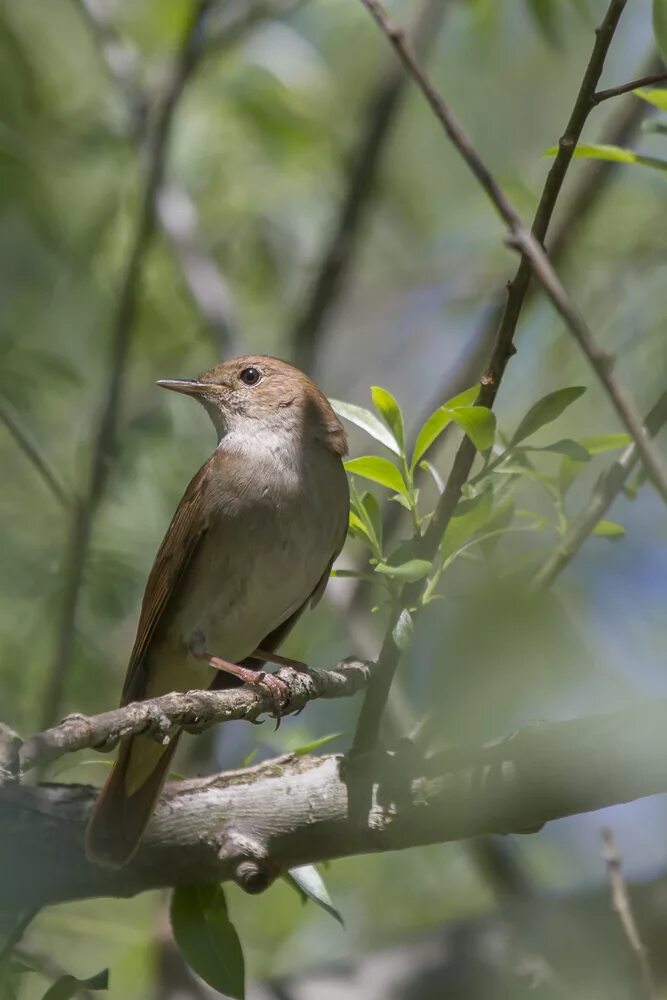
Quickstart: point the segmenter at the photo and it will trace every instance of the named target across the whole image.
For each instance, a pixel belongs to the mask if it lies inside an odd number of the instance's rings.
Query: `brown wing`
[[[207,484],[217,453],[214,453],[193,478],[184,493],[159,549],[147,582],[135,641],[129,662],[121,697],[121,706],[142,698],[146,679],[142,670],[142,664],[161,617],[208,526],[203,503]]]

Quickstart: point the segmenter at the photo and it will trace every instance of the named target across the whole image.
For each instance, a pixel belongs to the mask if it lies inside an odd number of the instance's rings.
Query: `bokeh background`
[[[117,700],[146,574],[182,489],[216,443],[204,411],[155,387],[156,378],[190,377],[235,352],[273,353],[304,365],[331,396],[369,406],[369,385],[389,387],[404,408],[408,427],[479,375],[488,342],[487,323],[516,264],[491,209],[414,89],[397,87],[393,56],[358,0],[259,0],[213,5],[198,40],[205,49],[177,103],[165,158],[165,211],[182,226],[176,244],[159,224],[142,257],[134,315],[127,317],[128,355],[120,373],[116,444],[105,461],[66,664],[58,663],[72,538],[71,498],[86,494],[97,426],[113,369],[119,298],[140,218],[147,152],[145,137],[169,85],[192,7],[190,0],[1,0],[0,7],[0,449],[2,465],[0,676],[1,717],[25,736],[67,711],[100,712]],[[256,997],[355,997],[640,996],[632,955],[608,911],[599,828],[611,825],[637,893],[638,920],[657,947],[667,888],[667,803],[660,798],[560,822],[535,835],[333,862],[323,873],[345,929],[281,882],[257,899],[227,890]],[[502,577],[514,560],[538,561],[557,541],[548,529],[529,545],[510,535],[481,561],[454,570],[405,659],[392,709],[394,726],[405,732],[424,717],[432,741],[499,738],[525,722],[578,716],[666,694],[667,518],[655,492],[641,484],[635,499],[619,498],[610,516],[627,530],[620,540],[592,538],[537,607]],[[525,219],[531,217],[549,162],[543,155],[564,129],[605,3],[598,0],[443,0],[430,6],[428,62],[433,76]],[[596,184],[572,222],[560,268],[570,289],[645,413],[664,389],[666,376],[665,175],[624,165]],[[82,977],[109,965],[113,1000],[207,996],[170,946],[165,893],[128,900],[96,900],[43,911],[26,937],[27,946]],[[497,404],[499,425],[509,433],[532,402],[561,385],[587,385],[587,393],[560,419],[558,437],[619,431],[608,403],[558,318],[538,294],[521,319],[517,346]],[[335,732],[331,750],[350,744],[357,704],[312,705],[277,731],[234,724],[185,745],[178,767],[195,774],[260,759]],[[286,651],[321,666],[350,653],[376,654],[384,625],[370,591],[336,579],[320,607],[300,624]],[[344,271],[319,316],[311,295],[356,167],[392,85],[398,96],[355,237],[343,245]],[[602,81],[609,87],[644,72],[653,48],[650,0],[627,5]],[[602,104],[592,115],[584,136],[596,141],[628,119],[628,145],[660,156],[666,138],[645,128],[651,110],[632,95]],[[86,755],[54,766],[51,780],[101,782],[107,764]],[[581,475],[567,501],[576,512],[610,457],[600,455]],[[574,162],[559,209],[565,215],[591,164]],[[418,19],[424,4],[393,2],[390,10],[406,26]],[[545,511],[538,484],[525,482],[519,505]],[[58,481],[46,485],[25,450],[37,450]],[[42,996],[45,981],[28,975],[20,998]],[[445,477],[456,441],[452,438],[434,460]],[[352,455],[369,451],[369,440],[352,432]],[[342,564],[356,566],[362,553],[352,544]],[[200,292],[193,301],[183,265]]]

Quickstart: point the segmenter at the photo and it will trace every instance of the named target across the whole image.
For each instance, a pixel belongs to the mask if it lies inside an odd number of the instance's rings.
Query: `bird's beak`
[[[200,382],[196,380],[158,380],[156,384],[161,387],[189,395],[197,395],[207,390],[210,387],[205,383]]]

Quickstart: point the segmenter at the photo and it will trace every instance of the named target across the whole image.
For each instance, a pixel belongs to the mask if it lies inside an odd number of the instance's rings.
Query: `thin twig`
[[[112,326],[109,374],[102,411],[94,441],[88,483],[85,494],[75,508],[67,551],[63,590],[63,600],[54,658],[50,666],[44,692],[42,727],[59,716],[67,667],[71,663],[79,598],[95,515],[107,483],[114,451],[122,387],[136,316],[139,287],[144,261],[155,231],[155,202],[164,172],[167,149],[174,113],[190,76],[196,65],[202,42],[201,25],[211,0],[198,0],[185,32],[172,74],[167,83],[158,115],[148,143],[146,171],[137,225],[124,272]]]
[[[603,848],[602,853],[607,866],[611,892],[611,906],[618,916],[629,945],[638,962],[646,996],[649,1000],[657,1000],[658,995],[647,949],[643,943],[633,913],[626,884],[622,873],[621,858],[617,849],[611,829],[605,828],[601,833]]]
[[[611,0],[606,14],[596,33],[594,44],[573,109],[547,177],[532,225],[533,245],[540,251],[568,168],[587,117],[594,106],[591,101],[602,72],[607,52],[627,0]],[[521,259],[514,279],[510,282],[506,305],[498,331],[488,371],[482,378],[478,404],[492,407],[513,349],[513,338],[530,283],[531,265],[525,254]],[[399,661],[399,651],[392,639],[400,608],[388,627],[379,657],[380,669],[365,698],[354,739],[354,750],[358,752],[371,749],[377,742],[382,716],[393,677]],[[427,559],[432,558],[455,510],[476,455],[472,442],[466,436],[458,449],[448,481],[425,535],[419,540],[420,556]],[[452,129],[450,113],[414,60],[401,32],[392,26],[376,0],[362,0],[388,35],[408,71],[422,88],[434,109],[451,137],[458,136],[462,130],[456,121]],[[419,585],[409,585],[405,589],[401,604],[410,607],[419,601]],[[476,160],[476,154],[465,137],[465,158]],[[484,188],[491,197],[496,190],[497,185],[493,181]],[[509,218],[515,228],[513,211],[510,206]],[[489,176],[482,164],[482,177]]]
[[[157,219],[169,243],[192,301],[215,337],[217,353],[221,356],[236,351],[238,336],[236,330],[234,301],[227,280],[215,260],[201,230],[197,206],[185,188],[173,179],[166,181],[163,177],[156,193],[155,200]],[[108,6],[100,0],[78,0],[80,10],[97,44],[109,77],[123,97],[130,136],[141,150],[143,145],[149,98],[142,85],[140,73],[140,56],[135,47],[119,34],[109,14]],[[234,42],[243,29],[249,28],[259,15],[264,15],[266,5],[258,4],[235,19],[226,21],[217,31],[211,26],[210,36],[197,52],[197,61]]]
[[[622,490],[626,482],[639,460],[638,451],[635,443],[631,443],[599,480],[587,504],[573,521],[568,530],[545,562],[535,574],[531,582],[531,588],[538,590],[547,589],[554,581],[559,574],[571,561]],[[667,421],[667,391],[660,396],[645,418],[645,424],[649,433],[654,437]]]
[[[667,81],[667,73],[663,72],[644,76],[619,86],[598,91],[594,94],[592,100],[596,105],[604,101],[633,91],[639,88]]]
[[[260,714],[273,712],[274,702],[270,689],[260,684],[225,690],[211,690],[176,692],[134,703],[91,717],[75,714],[68,717],[59,724],[27,740],[20,749],[20,764],[23,772],[48,763],[67,753],[83,749],[92,749],[104,752],[111,750],[121,738],[142,733],[163,742],[173,725],[186,727],[192,732],[202,731],[214,723],[244,719],[254,721]],[[286,713],[300,711],[309,701],[319,698],[350,697],[366,687],[375,668],[373,664],[363,661],[347,660],[330,670],[313,669],[306,673],[283,667],[275,673],[288,687]]]
[[[358,239],[375,191],[378,173],[409,79],[393,58],[383,70],[378,84],[368,100],[363,124],[351,155],[346,186],[341,205],[305,299],[287,336],[287,343],[291,343],[296,365],[311,371],[328,317],[341,297],[347,276],[351,273]],[[420,58],[425,58],[438,33],[448,5],[447,0],[426,0],[413,31],[414,47]]]
[[[69,509],[72,505],[72,499],[68,494],[58,474],[30,434],[25,430],[17,416],[13,414],[7,404],[0,400],[0,420],[5,426],[20,449],[28,459],[60,504]]]

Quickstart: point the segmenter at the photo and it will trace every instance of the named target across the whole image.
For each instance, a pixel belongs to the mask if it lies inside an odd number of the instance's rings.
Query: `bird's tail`
[[[168,745],[162,746],[145,736],[135,736],[122,743],[117,760],[95,804],[85,835],[85,849],[89,859],[106,867],[120,868],[132,857],[138,847],[164,783],[178,740],[179,732],[175,732]]]

